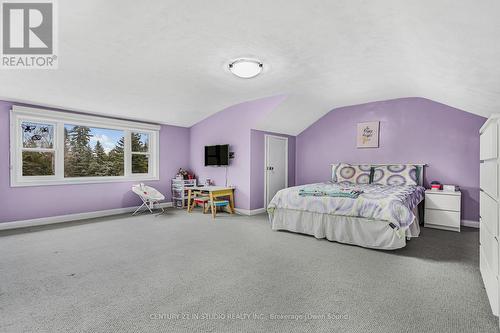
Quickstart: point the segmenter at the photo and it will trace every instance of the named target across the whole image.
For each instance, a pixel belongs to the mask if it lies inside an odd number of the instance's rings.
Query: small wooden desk
[[[214,204],[214,200],[219,197],[229,197],[229,205],[230,213],[233,214],[235,213],[234,202],[234,187],[208,186],[197,186],[195,187],[190,187],[188,193],[188,209],[187,207],[188,212],[191,212],[192,208],[191,202],[192,194],[197,193],[201,193],[206,194],[209,196],[211,203],[211,209],[212,217],[215,218],[215,210],[216,208]]]

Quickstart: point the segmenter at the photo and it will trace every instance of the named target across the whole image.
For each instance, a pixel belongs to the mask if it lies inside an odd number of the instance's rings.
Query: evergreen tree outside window
[[[64,172],[64,177],[91,177],[120,176],[124,176],[124,131],[66,124],[64,127],[65,135]]]

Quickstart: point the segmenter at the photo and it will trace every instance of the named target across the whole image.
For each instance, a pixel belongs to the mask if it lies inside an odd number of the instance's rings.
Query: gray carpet
[[[210,216],[170,209],[164,216],[121,216],[76,223],[0,233],[0,331],[9,332],[275,332],[497,332],[497,320],[491,313],[478,268],[478,231],[466,228],[461,234],[424,228],[422,237],[411,241],[405,249],[389,252],[372,250],[330,242],[292,233],[271,231],[264,215],[251,217],[221,215],[213,222]]]

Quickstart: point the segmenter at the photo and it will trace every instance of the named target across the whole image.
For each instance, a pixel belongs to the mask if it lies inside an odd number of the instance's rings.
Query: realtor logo
[[[12,0],[4,0],[2,4],[2,53],[1,68],[30,69],[32,68],[53,69],[57,68],[57,62],[55,33],[56,29],[55,5],[53,1],[23,2]]]

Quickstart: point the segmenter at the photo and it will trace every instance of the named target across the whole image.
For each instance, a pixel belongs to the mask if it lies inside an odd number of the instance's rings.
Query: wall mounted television
[[[205,146],[205,166],[225,166],[229,165],[229,145],[227,144],[225,145],[221,145]]]

